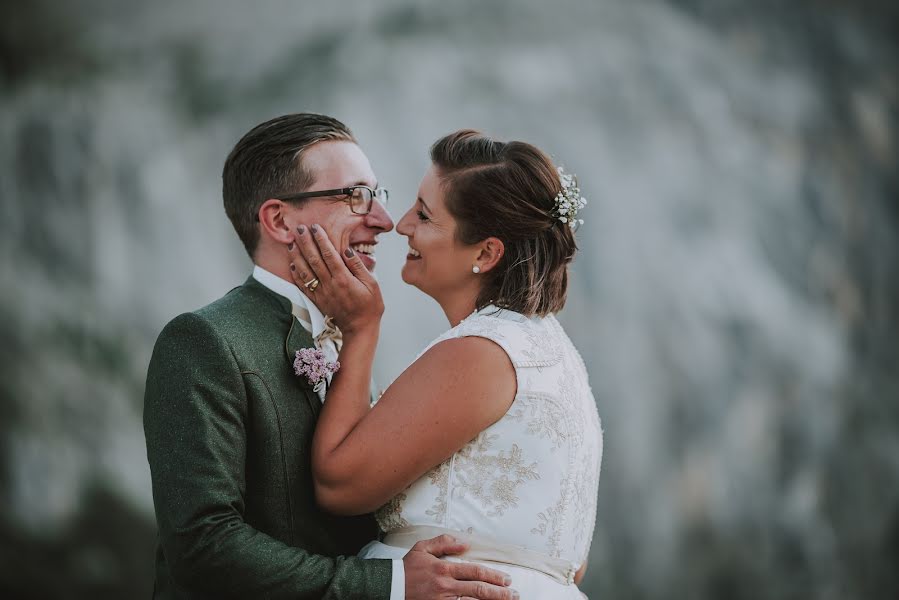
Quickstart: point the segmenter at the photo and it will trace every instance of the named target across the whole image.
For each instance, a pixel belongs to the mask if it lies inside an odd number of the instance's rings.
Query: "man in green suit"
[[[385,209],[386,191],[379,188],[369,163],[347,126],[324,115],[293,114],[260,124],[245,135],[228,156],[223,173],[224,209],[256,267],[245,283],[210,305],[173,319],[159,335],[148,371],[144,411],[144,423],[158,529],[154,599],[243,598],[423,599],[469,597],[512,600],[504,575],[470,565],[440,561],[437,557],[465,549],[446,536],[420,542],[401,560],[363,560],[353,555],[378,534],[372,516],[338,517],[325,513],[316,505],[310,463],[311,440],[325,391],[292,371],[295,351],[314,346],[336,359],[340,339],[332,324],[291,284],[287,247],[300,223],[320,223],[340,251],[352,246],[369,269],[374,269],[376,238],[394,227]]]

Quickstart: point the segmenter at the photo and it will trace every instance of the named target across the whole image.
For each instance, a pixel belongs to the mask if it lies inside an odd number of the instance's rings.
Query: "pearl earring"
[[[476,274],[480,273],[480,268],[478,265],[474,265],[472,268],[472,272]]]

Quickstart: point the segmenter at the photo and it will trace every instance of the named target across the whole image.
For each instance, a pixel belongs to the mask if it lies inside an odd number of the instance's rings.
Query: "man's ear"
[[[480,269],[479,273],[484,273],[489,271],[495,267],[503,257],[505,249],[502,241],[495,237],[490,237],[479,243],[480,250],[475,263]]]
[[[294,240],[294,233],[285,219],[287,212],[286,210],[287,206],[283,201],[276,199],[268,199],[259,207],[258,217],[262,230],[267,236],[275,241],[286,245]]]

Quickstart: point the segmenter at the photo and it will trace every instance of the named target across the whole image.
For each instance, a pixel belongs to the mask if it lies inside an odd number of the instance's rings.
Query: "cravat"
[[[315,337],[315,341],[321,348],[326,340],[331,340],[338,352],[342,346],[342,334],[338,327],[334,324],[332,317],[326,316],[324,320],[325,329]],[[300,320],[302,324],[309,324],[308,331],[311,327],[311,315],[307,309],[296,305],[292,305],[292,312],[294,316]]]
[[[328,316],[324,318],[325,329],[316,337],[316,341],[320,344],[328,339],[332,340],[338,352],[339,352],[342,346],[342,334],[338,327],[334,323],[332,317]]]

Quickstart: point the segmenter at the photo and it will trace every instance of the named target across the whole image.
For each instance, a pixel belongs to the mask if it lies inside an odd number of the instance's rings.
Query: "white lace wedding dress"
[[[583,361],[554,316],[527,318],[515,312],[488,307],[470,316],[431,343],[426,350],[443,340],[474,335],[492,340],[506,351],[515,369],[518,385],[515,399],[506,414],[442,464],[435,467],[376,512],[378,522],[385,535],[382,542],[371,542],[359,554],[366,558],[401,558],[415,542],[446,532],[472,544],[468,554],[450,560],[474,561],[509,573],[522,600],[582,598],[572,579],[587,557],[595,523],[598,484],[603,447],[601,425]]]

